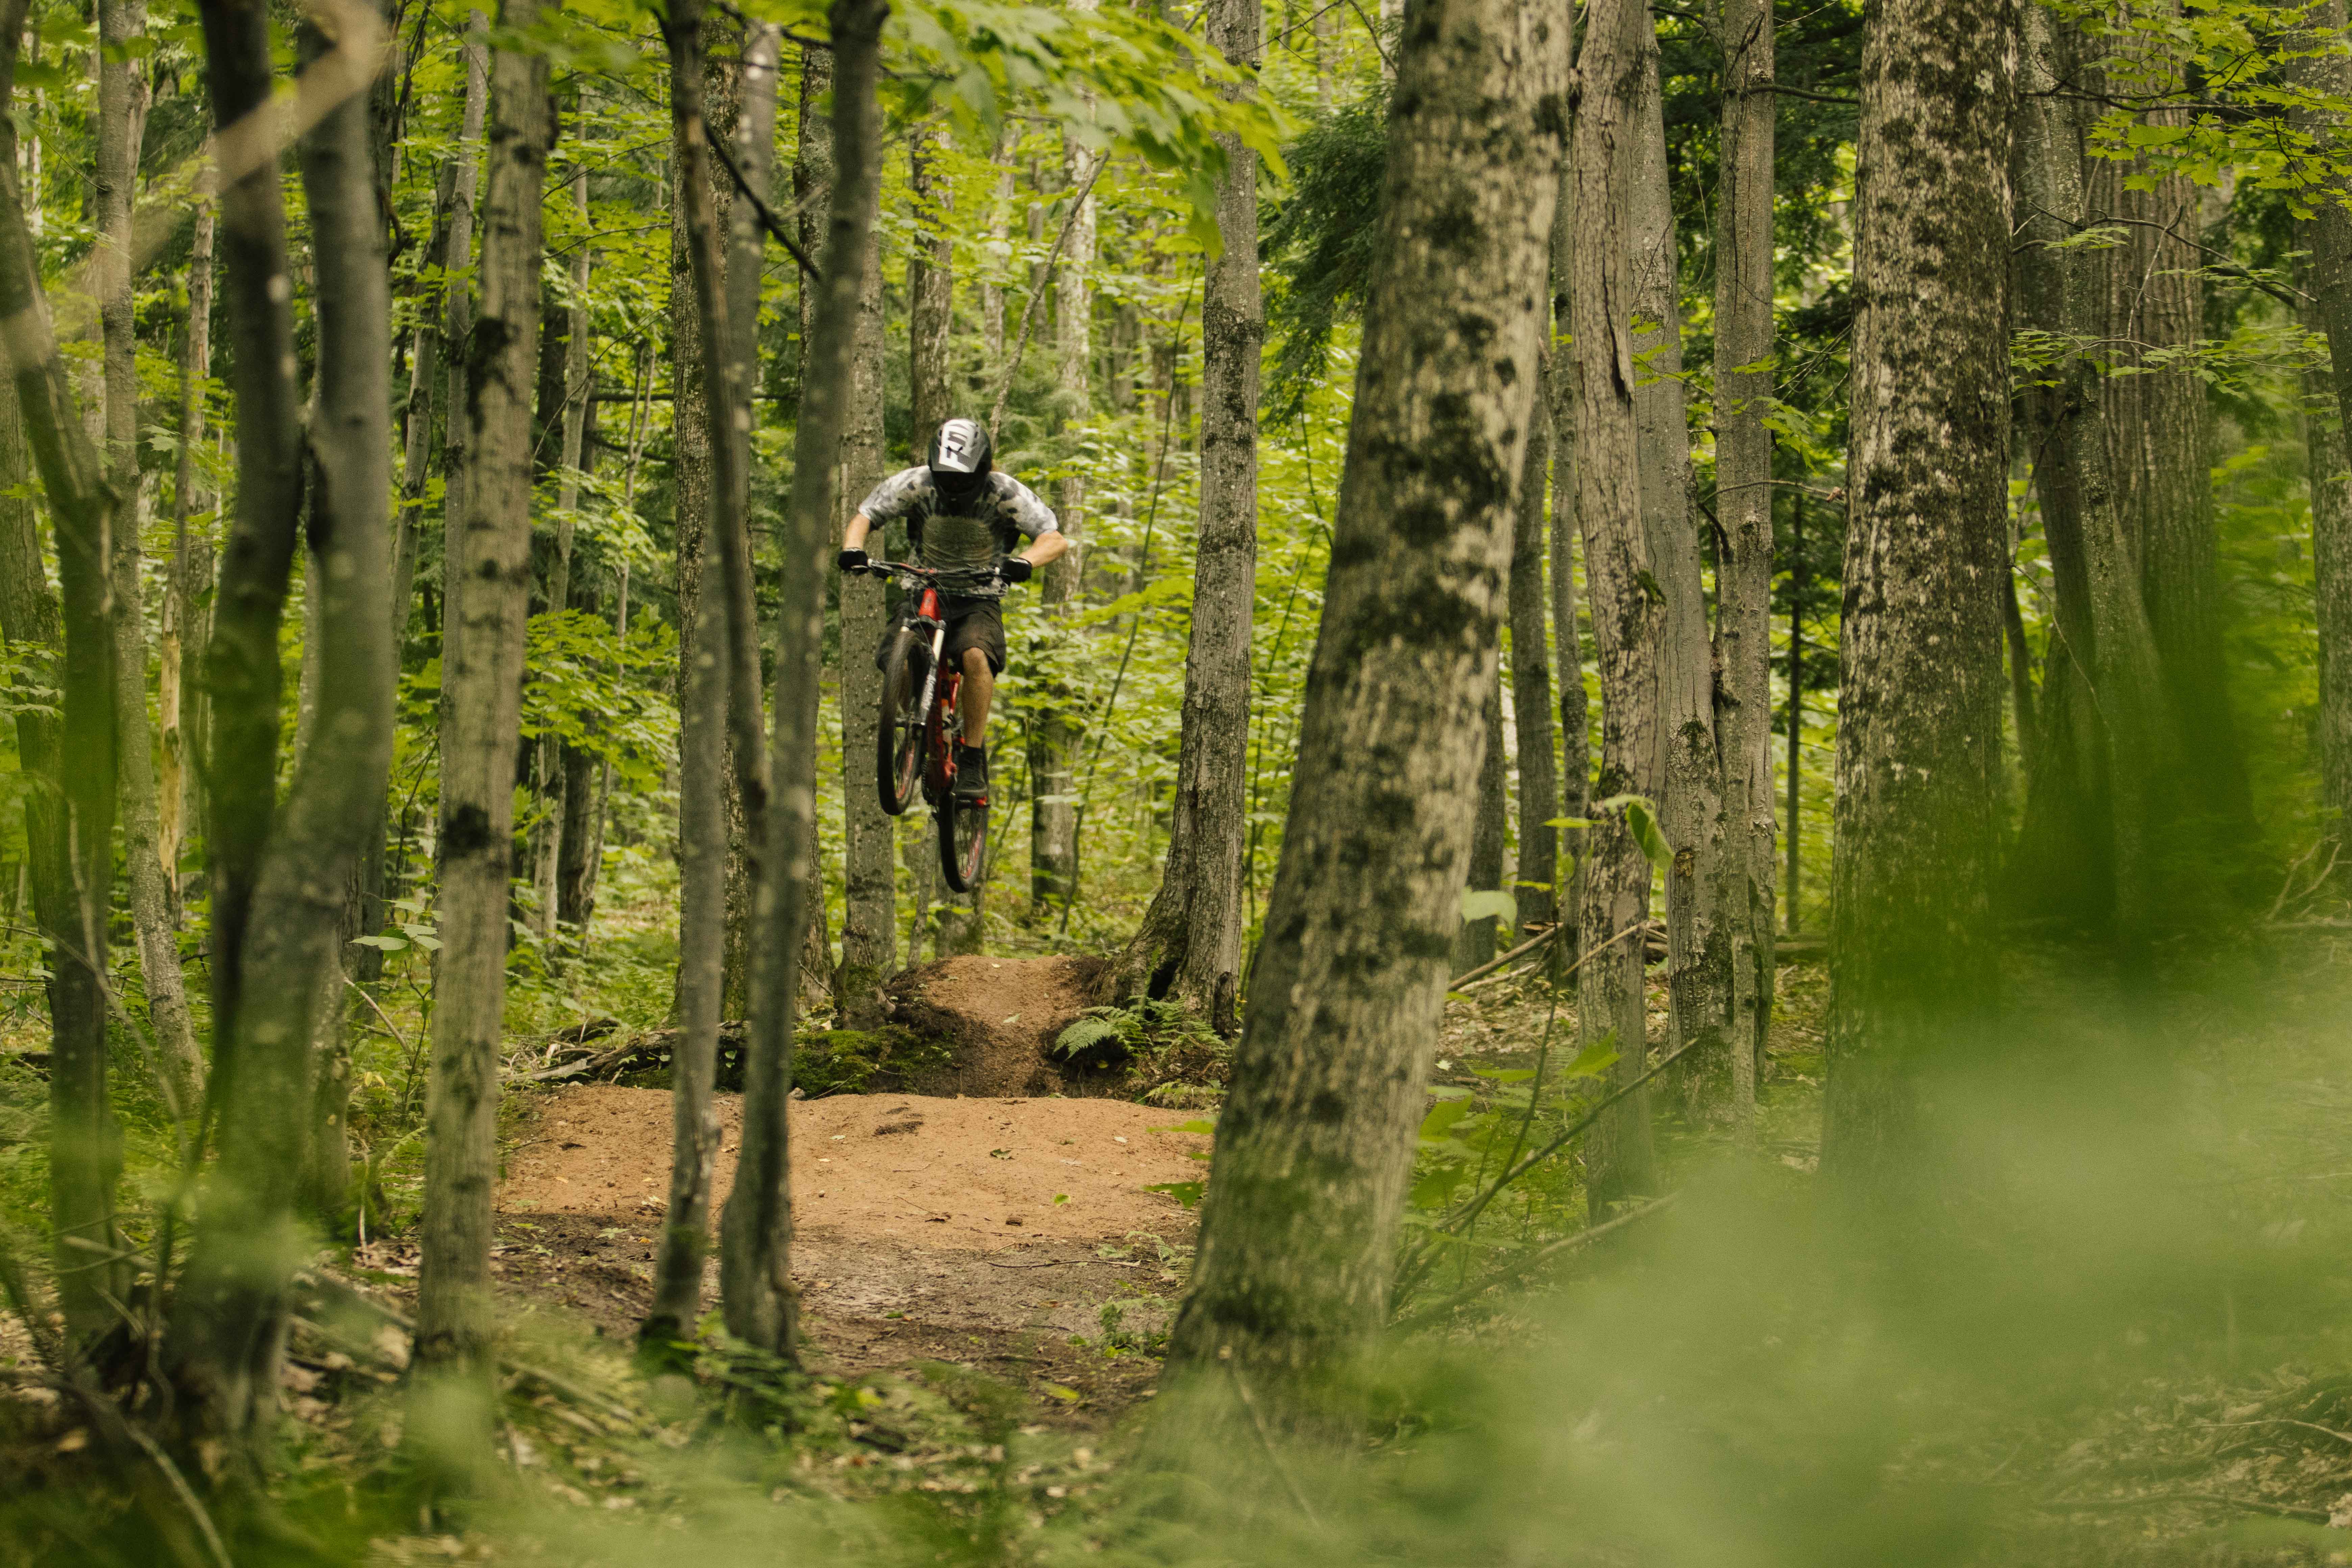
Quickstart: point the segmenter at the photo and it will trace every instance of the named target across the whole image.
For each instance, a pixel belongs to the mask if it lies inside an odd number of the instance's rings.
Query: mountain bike
[[[967,892],[982,879],[987,856],[988,800],[960,801],[955,794],[955,743],[961,738],[961,668],[940,668],[947,627],[940,599],[960,586],[981,587],[996,581],[993,571],[983,569],[933,570],[905,563],[873,561],[861,569],[867,574],[897,577],[901,586],[918,595],[911,620],[895,628],[885,654],[877,738],[878,789],[883,810],[893,816],[905,814],[919,787],[936,816],[940,868],[950,889]]]

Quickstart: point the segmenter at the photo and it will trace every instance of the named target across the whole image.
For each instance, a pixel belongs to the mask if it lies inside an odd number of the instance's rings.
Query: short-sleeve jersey
[[[927,466],[916,466],[885,479],[863,501],[858,509],[877,529],[904,522],[919,563],[934,570],[992,570],[1021,548],[1023,541],[1059,531],[1056,515],[1023,484],[1000,471],[988,474],[985,488],[971,504],[954,506],[940,491]],[[998,597],[1003,590],[999,584],[955,588],[961,597]]]

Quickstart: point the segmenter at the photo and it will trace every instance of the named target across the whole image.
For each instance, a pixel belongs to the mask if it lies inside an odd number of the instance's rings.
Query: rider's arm
[[[856,550],[863,547],[872,526],[871,521],[862,510],[854,515],[845,527],[841,547],[847,550]]]
[[[1033,568],[1042,568],[1065,553],[1069,546],[1066,537],[1056,529],[1041,533],[1021,552],[1018,558],[1029,563]]]

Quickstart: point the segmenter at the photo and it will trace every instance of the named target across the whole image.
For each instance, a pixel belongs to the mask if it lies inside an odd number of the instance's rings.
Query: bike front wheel
[[[943,793],[937,808],[940,866],[947,886],[956,892],[968,892],[980,884],[984,875],[987,849],[989,810],[987,804],[958,800],[952,788]]]
[[[877,731],[877,776],[881,807],[887,816],[901,816],[914,798],[924,754],[924,716],[919,707],[921,679],[928,658],[928,648],[919,641],[913,627],[901,626],[894,631],[885,658]]]

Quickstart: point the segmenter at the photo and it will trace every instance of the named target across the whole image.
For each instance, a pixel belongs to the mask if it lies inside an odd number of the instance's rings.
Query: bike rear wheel
[[[914,797],[924,756],[924,716],[919,707],[919,689],[929,652],[911,626],[897,627],[885,658],[877,734],[877,777],[881,807],[887,816],[902,816]]]
[[[967,893],[983,879],[987,852],[989,808],[986,804],[958,800],[952,788],[944,793],[937,807],[940,867],[950,889]]]

